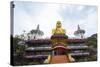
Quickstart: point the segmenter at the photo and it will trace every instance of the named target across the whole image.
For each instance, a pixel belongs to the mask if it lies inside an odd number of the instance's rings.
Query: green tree
[[[86,39],[86,43],[85,44],[89,46],[90,55],[88,59],[90,61],[96,61],[97,59],[97,34],[93,34],[93,35],[89,37]]]
[[[19,35],[15,35],[17,36],[13,37],[13,45],[12,43],[13,47],[13,53],[14,65],[22,65],[24,63],[23,56],[25,49],[25,45],[23,45],[20,43],[18,42],[22,41],[22,40]]]
[[[87,38],[86,42],[86,46],[87,45],[90,47],[97,48],[97,34],[93,34],[92,36]]]

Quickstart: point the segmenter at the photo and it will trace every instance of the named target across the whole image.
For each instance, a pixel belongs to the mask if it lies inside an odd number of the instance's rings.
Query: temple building
[[[85,39],[83,35],[84,35],[85,31],[80,29],[79,24],[78,26],[78,30],[74,32],[76,33],[73,34],[78,35],[80,35],[81,38],[68,38],[68,36],[66,34],[66,30],[62,28],[62,26],[61,21],[57,21],[56,26],[56,28],[54,29],[52,29],[52,35],[50,39],[36,39],[26,40],[26,43],[25,41],[27,48],[25,50],[24,55],[23,55],[26,60],[31,62],[34,61],[40,62],[41,64],[46,63],[50,64],[61,63],[65,63],[78,62],[79,60],[86,61],[88,60],[85,58],[88,58],[90,54],[89,50],[87,45],[85,45]]]

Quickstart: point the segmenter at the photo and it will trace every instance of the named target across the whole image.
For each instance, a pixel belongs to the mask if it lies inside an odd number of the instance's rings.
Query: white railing
[[[49,50],[53,47],[29,47],[25,50]],[[84,49],[89,47],[87,46],[67,46],[67,48],[74,49]]]

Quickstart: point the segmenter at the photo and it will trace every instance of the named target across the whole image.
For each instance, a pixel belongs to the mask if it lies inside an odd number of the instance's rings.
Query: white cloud
[[[80,18],[77,20],[78,19],[74,20],[70,18],[72,17],[68,18],[64,17],[63,15],[59,13],[59,11],[66,12],[64,11],[68,12],[66,11],[71,11],[74,16],[75,11],[76,12],[77,11],[81,12],[82,11],[84,12],[84,8],[87,6],[84,7],[83,5],[81,6],[77,5],[76,7],[76,5],[72,5],[58,4],[45,4],[45,7],[44,4],[43,7],[39,9],[39,6],[42,6],[42,5],[38,5],[38,7],[38,11],[34,10],[37,8],[37,7],[34,6],[34,8],[31,6],[27,6],[27,7],[30,11],[24,9],[26,9],[24,6],[23,9],[19,7],[17,8],[15,8],[15,24],[14,22],[15,28],[14,27],[15,32],[13,33],[18,34],[22,33],[23,30],[26,30],[27,32],[31,30],[32,29],[36,29],[36,27],[39,23],[40,27],[40,28],[44,33],[45,34],[44,37],[50,37],[52,33],[51,32],[52,28],[54,28],[57,20],[61,20],[62,22],[63,28],[65,28],[67,32],[67,35],[71,37],[74,37],[73,32],[74,34],[74,32],[77,28],[78,23],[82,28],[82,29],[86,30],[86,36],[88,36],[92,34],[97,32],[97,14],[96,14],[97,12],[95,11],[91,13],[92,9],[92,8],[89,10],[87,10],[88,14],[85,18],[81,19],[83,18],[80,19]],[[32,7],[33,8],[28,8],[28,7]],[[76,17],[79,16],[78,14]],[[93,29],[93,31],[90,30]],[[33,2],[32,4],[34,4]],[[79,13],[81,14],[83,13]],[[18,9],[19,8],[21,9]],[[35,14],[34,12],[35,11]],[[65,14],[66,16],[66,13]]]
[[[80,11],[84,9],[86,7],[82,6],[78,6],[77,9],[78,10]]]

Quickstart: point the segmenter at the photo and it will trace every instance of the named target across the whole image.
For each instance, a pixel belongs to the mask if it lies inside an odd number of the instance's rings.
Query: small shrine
[[[47,57],[49,58],[45,60],[45,63],[53,63],[51,64],[56,63],[66,63],[70,62],[75,61],[74,58],[72,58],[70,54],[67,53],[67,48],[68,50],[67,46],[67,42],[68,36],[66,34],[66,30],[62,28],[62,26],[61,21],[57,21],[56,26],[56,28],[52,30],[51,43],[52,41],[52,54]]]

